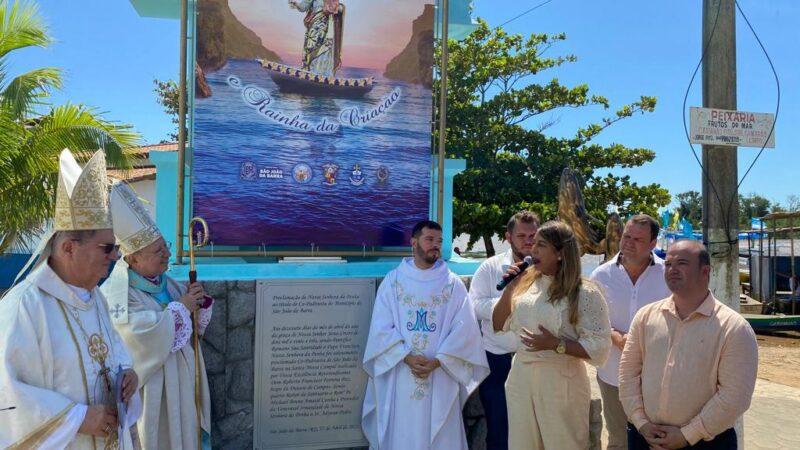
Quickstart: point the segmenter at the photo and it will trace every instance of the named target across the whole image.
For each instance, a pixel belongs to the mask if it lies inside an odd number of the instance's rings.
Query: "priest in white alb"
[[[138,378],[132,368],[132,360],[119,336],[112,326],[105,300],[96,285],[108,274],[111,264],[119,258],[108,207],[108,188],[104,152],[98,151],[82,170],[68,149],[61,152],[53,232],[44,237],[42,246],[35,252],[33,270],[0,301],[0,408],[14,408],[0,412],[0,448],[29,449],[72,449],[139,448],[135,424],[141,412],[141,400],[137,391]]]
[[[442,236],[441,225],[431,221],[422,221],[413,228],[411,242],[414,256],[403,260],[397,268],[387,274],[377,292],[363,366],[369,377],[362,412],[362,427],[372,449],[380,450],[410,449],[421,450],[431,449],[466,450],[467,444],[461,411],[469,395],[490,372],[482,345],[478,324],[462,281],[448,269],[446,263],[440,259]]]
[[[193,325],[190,314],[198,310],[198,333],[202,335],[211,318],[211,303],[200,283],[193,283],[187,288],[166,275],[171,254],[168,246],[157,226],[133,190],[126,183],[114,183],[111,192],[110,207],[114,218],[114,232],[124,255],[101,288],[109,300],[114,325],[132,354],[134,368],[139,375],[144,405],[139,427],[143,450],[172,449],[198,449],[198,439],[204,448],[210,448],[210,398],[202,352],[198,351],[199,373],[195,373],[195,352],[192,346]],[[195,404],[196,374],[199,381],[200,405]],[[196,420],[199,406],[200,423]]]

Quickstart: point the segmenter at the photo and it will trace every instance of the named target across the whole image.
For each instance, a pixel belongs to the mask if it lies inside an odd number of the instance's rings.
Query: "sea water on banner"
[[[281,93],[258,61],[230,60],[219,70],[205,75],[213,93],[210,97],[195,99],[195,125],[193,173],[193,214],[203,217],[209,224],[211,239],[216,244],[241,245],[292,245],[391,246],[408,245],[411,226],[428,217],[431,155],[431,90],[420,86],[383,78],[378,70],[344,68],[336,74],[341,78],[375,77],[375,88],[365,96],[357,99],[306,96]]]

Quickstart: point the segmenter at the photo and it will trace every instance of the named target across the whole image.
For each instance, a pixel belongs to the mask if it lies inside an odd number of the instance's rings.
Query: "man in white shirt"
[[[640,214],[629,219],[624,228],[620,244],[620,253],[593,271],[591,278],[600,285],[604,292],[609,311],[612,345],[608,360],[604,366],[598,369],[598,381],[603,403],[603,412],[609,436],[607,450],[627,449],[627,418],[619,398],[619,367],[621,354],[631,322],[636,313],[641,307],[672,295],[664,280],[664,261],[653,253],[660,227],[657,221],[649,215]]]
[[[495,289],[510,265],[521,261],[532,252],[533,239],[538,229],[540,221],[537,215],[528,211],[520,211],[509,220],[505,237],[512,247],[507,251],[489,258],[481,264],[471,280],[469,296],[481,325],[483,343],[490,369],[490,375],[479,386],[479,395],[485,411],[487,422],[487,432],[486,445],[488,450],[506,450],[508,446],[508,421],[504,386],[507,378],[518,339],[512,332],[495,333],[492,326],[492,309],[499,299],[503,291]]]

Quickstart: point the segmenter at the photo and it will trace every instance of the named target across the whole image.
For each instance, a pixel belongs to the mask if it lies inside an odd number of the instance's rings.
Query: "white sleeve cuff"
[[[82,404],[76,404],[67,414],[63,423],[42,443],[40,448],[49,449],[63,449],[68,447],[74,440],[84,420],[89,406]]]
[[[173,314],[175,325],[175,336],[172,347],[171,352],[174,353],[186,346],[190,339],[192,334],[192,324],[188,309],[181,302],[170,302],[166,308]]]

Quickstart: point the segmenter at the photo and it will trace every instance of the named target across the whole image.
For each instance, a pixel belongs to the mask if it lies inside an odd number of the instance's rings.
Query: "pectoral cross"
[[[108,346],[105,342],[101,336],[95,333],[90,336],[89,340],[89,344],[88,348],[90,356],[99,363],[102,369],[106,369],[106,365],[105,362],[109,352]]]

